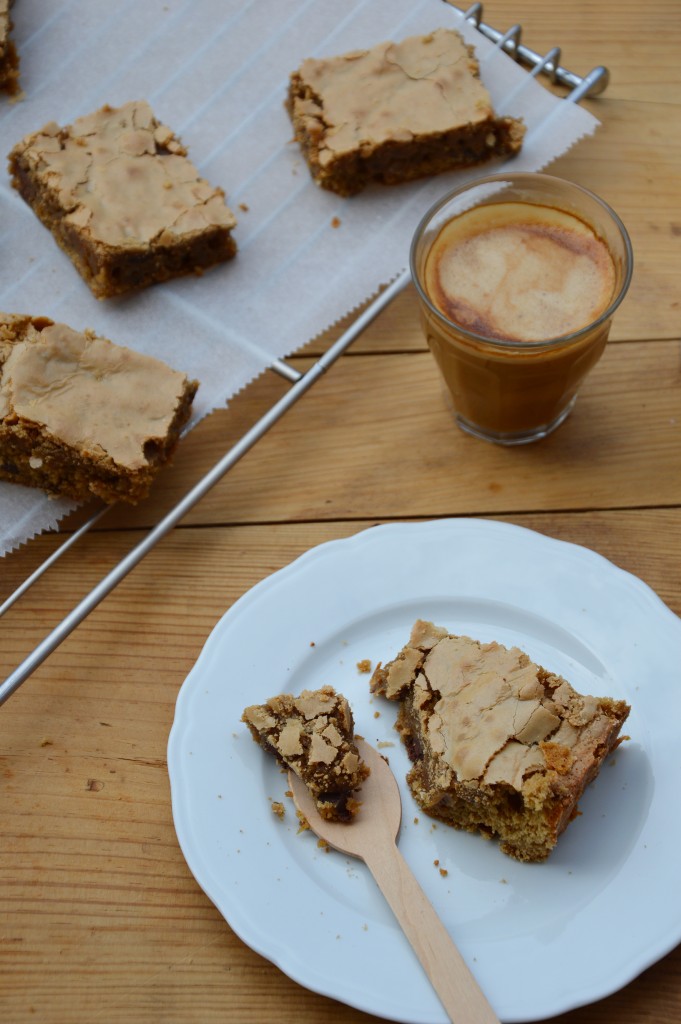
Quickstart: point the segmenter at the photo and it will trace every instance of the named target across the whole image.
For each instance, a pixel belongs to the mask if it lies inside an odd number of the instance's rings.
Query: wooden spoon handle
[[[380,843],[364,858],[367,865],[413,948],[453,1024],[500,1024],[499,1020],[489,1004],[437,914],[396,846]]]

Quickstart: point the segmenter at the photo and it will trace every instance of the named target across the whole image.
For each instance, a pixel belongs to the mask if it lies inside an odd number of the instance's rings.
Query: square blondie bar
[[[399,43],[385,42],[372,48],[325,59],[307,59],[290,77],[287,105],[296,136],[315,182],[344,197],[356,194],[371,182],[394,184],[467,166],[476,165],[495,157],[512,155],[520,149],[525,131],[522,120],[495,116],[489,94],[479,77],[479,66],[472,50],[455,30],[436,29],[431,35],[410,37]]]
[[[630,711],[625,701],[581,695],[564,679],[542,668],[517,648],[507,648],[497,643],[482,643],[465,636],[449,635],[446,630],[418,619],[406,646],[390,663],[376,667],[370,689],[400,703],[396,725],[413,765],[406,779],[416,801],[426,813],[453,826],[499,840],[502,851],[521,861],[545,860],[576,813],[578,802],[588,783],[597,775],[606,756],[620,743],[620,730]]]
[[[107,503],[122,501],[134,504],[146,496],[159,469],[170,459],[189,415],[198,384],[162,362],[116,344],[89,331],[79,332],[49,319],[0,313],[0,479],[44,489],[50,494],[84,501],[96,496]]]
[[[185,274],[197,273],[234,256],[237,247],[231,232],[237,221],[224,200],[224,192],[200,177],[182,144],[168,127],[158,122],[147,102],[135,100],[117,109],[106,106],[64,128],[52,122],[20,141],[8,155],[12,183],[54,237],[98,298],[107,298]]]

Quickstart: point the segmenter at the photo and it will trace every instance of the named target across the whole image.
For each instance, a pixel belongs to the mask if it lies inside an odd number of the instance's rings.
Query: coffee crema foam
[[[428,253],[423,280],[431,301],[448,320],[478,335],[497,340],[528,342],[546,340],[569,334],[597,320],[611,302],[616,285],[616,269],[608,247],[583,220],[560,209],[517,201],[487,204],[465,212],[444,225]]]

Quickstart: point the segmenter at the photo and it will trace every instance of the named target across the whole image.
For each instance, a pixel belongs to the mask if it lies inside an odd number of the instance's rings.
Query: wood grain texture
[[[455,429],[420,329],[413,290],[405,289],[330,372],[109,596],[0,710],[0,1015],[9,1024],[83,1024],[149,1021],[167,1024],[319,1024],[358,1024],[375,1019],[299,987],[242,943],[196,884],[183,859],[173,828],[165,750],[178,691],[218,618],[249,588],[317,543],[354,534],[379,522],[452,516],[488,516],[591,548],[645,581],[678,616],[681,612],[681,324],[678,283],[681,278],[681,73],[678,59],[681,31],[678,0],[548,3],[538,0],[485,2],[485,20],[503,29],[521,21],[526,43],[539,51],[562,44],[564,65],[580,73],[604,63],[613,75],[606,95],[587,104],[602,122],[599,131],[549,168],[601,193],[621,215],[633,237],[636,265],[633,286],[617,317],[611,343],[566,424],[545,443],[507,451],[469,439]],[[0,668],[4,677],[153,524],[288,387],[269,372],[192,432],[148,502],[136,510],[114,510],[0,621]],[[553,1019],[559,1024],[676,1024],[681,1018],[681,947],[611,997]],[[58,545],[59,537],[46,534],[0,561],[0,601]],[[340,324],[291,360],[302,369],[339,334]],[[66,531],[83,518],[82,510],[63,525]]]
[[[681,24],[676,0],[661,0],[649,5],[642,5],[635,0],[624,0],[616,5],[591,3],[587,0],[577,0],[565,5],[553,2],[542,5],[532,0],[485,0],[483,20],[503,32],[518,22],[523,28],[523,43],[542,54],[557,45],[562,48],[561,64],[577,74],[584,75],[595,66],[604,65],[610,70],[611,77],[606,94],[591,101],[593,111],[608,100],[634,97],[647,102],[667,102],[681,98],[681,70],[673,55],[681,42]]]
[[[436,367],[429,353],[346,356],[314,388],[187,517],[188,523],[291,521],[328,519],[501,513],[505,511],[602,508],[647,505],[670,506],[681,502],[681,344],[674,341],[611,345],[588,380],[566,424],[542,444],[507,449],[478,442],[456,429]],[[133,510],[113,510],[105,526],[144,525],[181,497],[189,475],[198,479],[250,422],[252,396],[264,410],[281,393],[282,383],[270,374],[234,401],[230,409],[213,415],[190,435],[171,469],[158,481],[153,500]]]
[[[370,522],[176,529],[118,588],[3,707],[0,891],[0,1001],[8,1021],[157,1020],[259,1022],[263,1020],[355,1022],[371,1018],[302,990],[241,944],[193,881],[176,842],[170,810],[165,751],[176,695],[212,626],[245,589],[316,544],[370,527]],[[677,509],[511,516],[502,518],[559,538],[588,545],[644,579],[677,611],[681,611],[681,512]],[[41,582],[0,627],[1,662],[4,669],[58,616],[68,610],[72,593],[95,583],[104,564],[124,551],[132,538],[119,531],[88,536],[82,555],[69,554],[56,580]],[[671,1024],[678,1009],[678,953],[674,953],[606,1002],[563,1017],[564,1021],[655,1020]],[[55,539],[43,538],[38,543],[47,550]],[[22,574],[18,558],[10,574]],[[670,538],[661,551],[659,536]]]

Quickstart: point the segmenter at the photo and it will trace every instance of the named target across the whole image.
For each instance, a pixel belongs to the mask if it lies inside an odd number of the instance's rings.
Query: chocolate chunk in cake
[[[57,241],[98,298],[110,297],[185,274],[198,273],[235,255],[236,245],[231,233],[237,221],[225,203],[224,192],[201,178],[173,130],[158,122],[146,101],[132,101],[117,109],[107,106],[64,127],[51,122],[16,145],[8,157],[12,183]]]
[[[145,497],[158,470],[169,460],[178,442],[180,431],[188,419],[198,384],[160,361],[116,344],[89,331],[81,332],[44,318],[0,313],[0,479],[41,488],[52,494],[84,501],[95,496],[110,504],[121,500],[133,504]]]
[[[476,165],[495,157],[512,155],[520,149],[526,128],[519,119],[495,116],[489,94],[480,79],[478,63],[472,50],[455,30],[438,29],[429,35],[411,37],[399,43],[385,42],[369,49],[324,59],[308,59],[291,75],[287,103],[296,137],[316,183],[345,197],[357,193],[371,182],[394,184],[449,170]]]
[[[500,839],[501,850],[522,861],[545,860],[577,810],[577,804],[587,784],[596,776],[607,755],[620,743],[620,730],[631,709],[624,701],[580,695],[567,681],[536,664],[519,649],[448,634],[446,630],[420,620],[413,627],[410,640],[392,662],[377,667],[371,679],[371,690],[401,704],[396,725],[413,765],[407,777],[414,799],[426,813],[458,828]]]
[[[313,691],[305,690],[297,697],[287,694],[275,696],[264,704],[247,707],[242,716],[256,742],[275,756],[282,765],[294,771],[308,788],[322,817],[329,820],[349,822],[360,805],[355,795],[370,771],[361,759],[354,741],[354,722],[348,700],[328,685]]]

